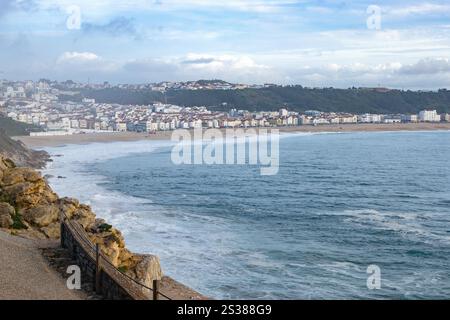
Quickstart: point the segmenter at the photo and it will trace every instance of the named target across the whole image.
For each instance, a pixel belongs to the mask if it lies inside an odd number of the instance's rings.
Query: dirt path
[[[86,298],[84,293],[79,291],[72,291],[67,289],[65,281],[57,272],[50,267],[42,255],[39,249],[47,243],[12,236],[0,230],[0,300],[78,300]]]

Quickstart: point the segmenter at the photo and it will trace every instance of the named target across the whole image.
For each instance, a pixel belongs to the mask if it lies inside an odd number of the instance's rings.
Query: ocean
[[[92,206],[97,215],[105,219],[123,232],[128,246],[133,251],[159,255],[164,273],[208,296],[217,299],[425,299],[450,297],[450,132],[396,132],[308,134],[286,134],[280,139],[280,169],[276,176],[261,176],[258,166],[240,165],[193,166],[189,165],[174,166],[170,157],[172,147],[170,141],[144,141],[103,144],[73,145],[47,149],[55,160],[44,173],[52,175],[50,183],[59,195],[74,197]],[[367,285],[369,265],[376,265],[381,270],[381,289],[370,290]]]

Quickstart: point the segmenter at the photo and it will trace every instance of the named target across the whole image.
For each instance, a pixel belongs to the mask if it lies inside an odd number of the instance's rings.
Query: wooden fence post
[[[61,220],[60,231],[60,240],[61,248],[66,248],[65,245],[65,226],[63,220]]]
[[[96,244],[96,261],[95,280],[95,291],[97,294],[101,294],[101,275],[100,256],[100,249],[99,244]]]
[[[159,287],[160,281],[158,280],[153,280],[153,300],[158,300],[159,292]]]

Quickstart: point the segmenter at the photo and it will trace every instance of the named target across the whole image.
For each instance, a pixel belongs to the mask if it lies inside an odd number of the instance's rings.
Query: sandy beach
[[[32,137],[28,136],[14,137],[14,139],[21,141],[31,148],[53,147],[72,144],[106,143],[111,142],[149,140],[166,140],[170,139],[172,135],[172,131],[158,132],[155,134],[127,132],[95,133],[97,134],[82,134],[63,136]],[[300,132],[358,132],[403,131],[421,131],[444,130],[450,130],[450,123],[407,123],[403,124],[358,124],[336,125],[307,126],[285,127],[277,128],[282,132],[287,132],[291,133]]]

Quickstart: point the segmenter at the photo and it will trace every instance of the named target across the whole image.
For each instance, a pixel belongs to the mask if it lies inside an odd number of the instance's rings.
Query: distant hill
[[[355,88],[351,89],[342,89],[326,88],[318,89],[304,88],[300,86],[290,87],[272,87],[257,89],[231,90],[171,90],[165,94],[148,90],[131,90],[115,88],[98,90],[83,90],[79,96],[70,98],[80,100],[84,97],[95,98],[97,102],[105,103],[136,104],[144,105],[156,102],[165,102],[185,106],[214,106],[215,110],[227,111],[231,108],[246,109],[252,111],[261,111],[276,110],[284,106],[293,111],[303,111],[314,109],[326,112],[379,113],[416,113],[425,108],[436,108],[440,112],[450,112],[450,91],[444,89],[437,92],[429,92]]]
[[[30,132],[35,131],[38,129],[36,126],[30,125],[15,121],[9,118],[0,116],[0,130],[4,131],[6,135],[11,136],[20,136],[29,135]]]

